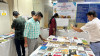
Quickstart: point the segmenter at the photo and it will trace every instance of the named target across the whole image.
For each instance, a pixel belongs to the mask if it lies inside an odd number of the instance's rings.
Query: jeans
[[[15,39],[15,43],[16,49],[18,56],[22,56],[21,53],[21,48],[22,50],[23,56],[25,56],[25,49],[24,44],[24,40],[21,40]]]
[[[96,43],[90,43],[90,46],[92,50],[95,55],[96,56],[100,56],[100,42]]]

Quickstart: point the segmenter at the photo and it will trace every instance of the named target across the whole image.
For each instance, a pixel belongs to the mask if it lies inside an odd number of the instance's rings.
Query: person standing
[[[87,13],[87,15],[89,22],[85,24],[85,25],[80,28],[75,27],[72,25],[71,24],[72,29],[73,29],[79,32],[87,31],[89,35],[90,42],[90,46],[95,55],[96,56],[100,56],[100,21],[97,17],[97,15],[95,11],[91,11]]]
[[[28,55],[30,55],[38,46],[38,38],[39,36],[41,40],[44,41],[45,41],[45,38],[44,40],[40,34],[40,25],[38,21],[38,20],[42,18],[43,16],[41,12],[39,12],[35,14],[31,19],[26,22],[24,32],[25,42],[25,46],[29,45],[28,46]]]
[[[56,17],[57,19],[59,15],[56,13],[55,12],[54,16],[51,17],[49,24],[49,36],[52,35],[56,36],[56,29],[57,31],[56,27],[57,27],[56,21]]]
[[[33,16],[27,19],[29,20],[30,19],[35,15],[35,11],[31,11],[31,16]]]
[[[23,56],[25,56],[25,51],[24,42],[24,38],[23,34],[25,25],[25,21],[26,22],[24,18],[22,18],[22,15],[21,17],[17,11],[15,11],[14,10],[13,15],[16,19],[14,19],[12,24],[11,28],[15,30],[15,36],[14,40],[16,48],[16,49],[18,56],[22,56],[21,53],[21,47],[22,49]]]

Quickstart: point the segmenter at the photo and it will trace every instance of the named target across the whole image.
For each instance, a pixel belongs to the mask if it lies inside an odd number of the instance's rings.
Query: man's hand
[[[73,29],[78,32],[82,32],[84,31],[79,28],[75,27],[71,24],[72,29]]]
[[[72,23],[71,25],[72,29],[74,27]]]
[[[44,42],[48,40],[45,39],[40,39]]]
[[[24,37],[25,42],[24,47],[27,47],[28,46],[27,41],[27,37]]]
[[[28,44],[26,43],[25,42],[24,47],[28,47]]]
[[[40,39],[44,42],[44,41],[48,41],[44,39],[44,37],[43,39],[41,35],[39,35]]]

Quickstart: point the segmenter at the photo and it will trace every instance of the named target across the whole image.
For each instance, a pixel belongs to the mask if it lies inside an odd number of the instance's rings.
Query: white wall
[[[32,0],[14,0],[14,9],[15,11],[19,11],[20,15],[25,16],[31,16],[31,12],[33,9],[33,4]]]
[[[37,12],[40,11],[43,13],[44,12],[44,8],[43,4],[44,6],[43,2],[45,1],[41,0],[14,0],[14,10],[19,12],[21,14],[19,15],[25,16],[29,16],[27,17],[31,16],[31,11],[33,10]],[[44,19],[42,19],[40,25],[42,27],[44,27]]]
[[[33,10],[37,12],[39,11],[43,13],[43,14],[45,17],[44,12],[44,3],[43,2],[45,1],[41,0],[33,0]],[[43,17],[40,23],[40,27],[44,27],[44,17]]]
[[[0,4],[0,10],[4,10],[7,11],[7,15],[5,16],[1,16],[0,14],[0,35],[4,34],[8,34],[10,31],[11,26],[10,25],[9,10],[8,5],[9,4],[1,3]]]

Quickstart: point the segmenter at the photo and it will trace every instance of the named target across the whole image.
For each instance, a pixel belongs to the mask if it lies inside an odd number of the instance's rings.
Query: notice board
[[[90,11],[95,11],[97,14],[97,16],[100,20],[100,3],[80,3],[82,4],[77,4],[77,8],[76,17],[76,23],[87,23],[88,21],[86,13],[88,13]]]

